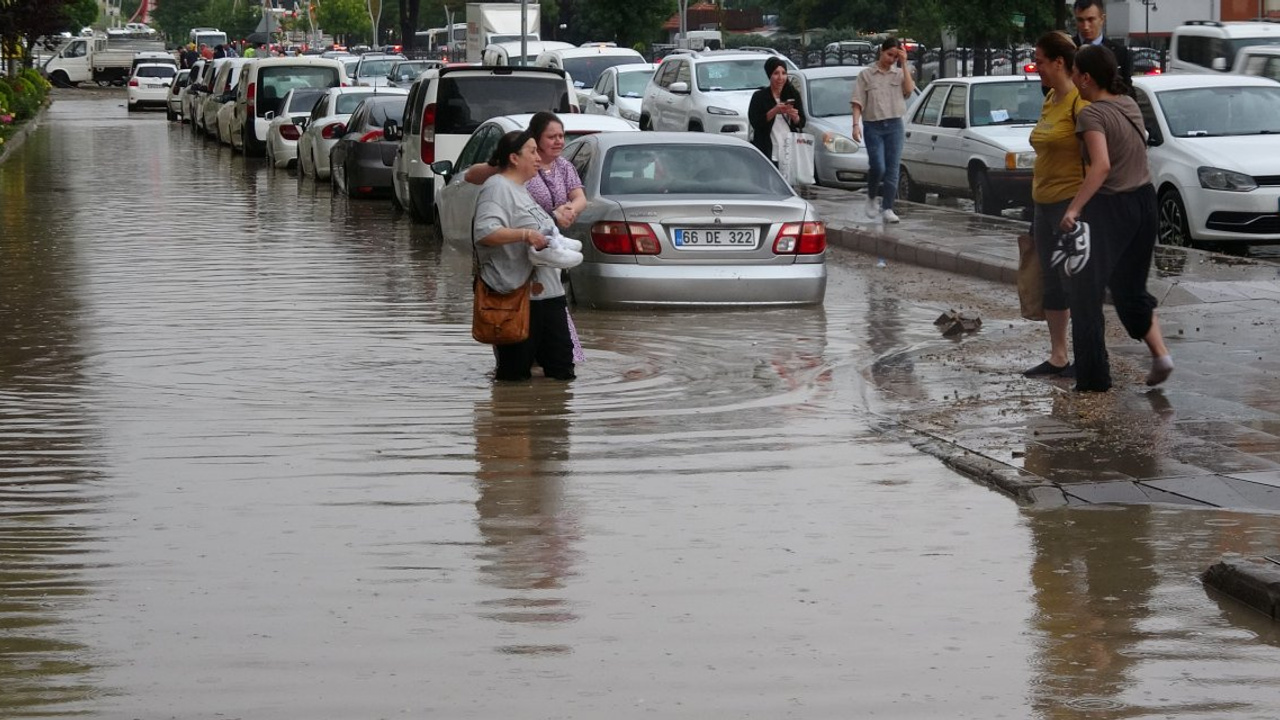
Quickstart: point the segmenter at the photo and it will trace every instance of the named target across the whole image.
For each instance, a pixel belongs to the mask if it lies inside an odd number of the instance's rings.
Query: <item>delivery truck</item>
[[[165,45],[162,40],[142,39],[134,37],[109,37],[103,33],[72,38],[62,45],[46,62],[41,71],[51,83],[60,87],[74,86],[82,82],[95,82],[101,85],[123,85],[127,80],[135,53],[145,51],[165,51]]]
[[[467,32],[466,47],[466,61],[470,63],[480,63],[486,48],[491,45],[500,43],[519,42],[523,33],[530,43],[540,41],[540,5],[536,2],[529,2],[527,6],[527,24],[522,34],[522,4],[518,2],[490,2],[486,3],[468,3],[466,7]]]

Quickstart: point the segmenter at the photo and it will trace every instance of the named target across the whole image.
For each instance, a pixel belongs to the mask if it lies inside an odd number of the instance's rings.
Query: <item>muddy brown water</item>
[[[1280,531],[1277,517],[1144,507],[1027,512],[912,449],[889,412],[912,388],[949,381],[917,369],[911,358],[950,346],[933,328],[939,285],[980,296],[997,287],[904,268],[875,269],[874,259],[834,250],[824,308],[731,312],[575,312],[589,354],[576,382],[493,385],[489,351],[469,341],[465,254],[440,248],[383,202],[349,202],[316,185],[200,142],[159,114],[128,117],[118,93],[60,91],[46,123],[0,171],[0,717],[527,717],[1256,718],[1280,714],[1277,631],[1234,603],[1205,593],[1195,574],[1224,552],[1270,552]]]

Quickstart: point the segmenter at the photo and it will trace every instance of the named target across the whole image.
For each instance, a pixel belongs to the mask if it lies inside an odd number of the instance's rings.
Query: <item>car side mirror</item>
[[[690,90],[688,82],[674,82],[667,88],[670,92],[678,94],[688,94]]]
[[[264,115],[264,120],[268,121],[268,122],[275,118],[276,114],[274,111],[267,111]]]
[[[432,172],[445,178],[446,182],[450,179],[454,171],[453,165],[452,161],[446,160],[442,160],[433,163],[429,166]]]
[[[1225,72],[1228,70],[1227,59],[1223,57],[1216,57],[1212,62],[1212,69],[1219,72]]]
[[[390,142],[399,142],[403,137],[403,128],[394,120],[387,120],[383,129],[383,139]]]
[[[609,103],[609,99],[607,96],[600,94],[595,94],[591,96],[591,101],[597,105],[604,107],[608,107]]]
[[[945,116],[941,118],[940,126],[944,128],[957,129],[962,129],[967,126],[963,117],[955,116]]]

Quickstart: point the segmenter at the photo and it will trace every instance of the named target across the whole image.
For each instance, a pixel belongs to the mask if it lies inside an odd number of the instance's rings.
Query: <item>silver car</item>
[[[588,206],[566,234],[583,242],[584,263],[569,271],[572,298],[579,304],[597,307],[799,305],[822,303],[826,284],[826,232],[813,206],[795,194],[768,159],[742,139],[709,134],[677,132],[591,134],[574,142],[564,152],[583,180]]]
[[[802,69],[794,76],[799,88],[807,117],[804,131],[815,138],[815,178],[819,185],[850,189],[864,186],[869,168],[869,160],[865,148],[851,137],[853,119],[851,101],[856,78],[866,68],[859,66],[837,66]]]

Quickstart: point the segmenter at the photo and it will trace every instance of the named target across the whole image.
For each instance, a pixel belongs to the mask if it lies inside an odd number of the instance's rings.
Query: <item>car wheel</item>
[[[263,157],[265,154],[265,142],[260,143],[257,139],[255,131],[252,124],[253,119],[247,119],[242,132],[242,152],[248,157]]]
[[[354,198],[358,197],[356,186],[351,183],[349,168],[344,164],[342,168],[343,182],[348,198]]]
[[[170,108],[166,107],[166,117],[169,122],[173,122],[177,120],[177,114]]]
[[[74,84],[70,82],[69,77],[66,72],[60,70],[54,72],[50,77],[50,81],[55,87],[66,88],[74,87]]]
[[[271,145],[267,144],[265,151],[265,155],[269,170],[272,171],[276,169],[274,152]]]
[[[137,109],[136,105],[131,103],[127,103],[127,111],[130,112],[135,112],[138,110]]]
[[[1004,206],[995,195],[985,170],[980,169],[973,171],[971,178],[971,190],[976,212],[986,215],[999,216]]]
[[[433,211],[432,216],[432,222],[430,231],[430,235],[433,241],[438,244],[444,244],[444,238],[440,214],[438,211]]]
[[[642,131],[652,131],[653,129],[652,122],[648,114],[641,114],[639,122],[639,126]]]
[[[408,192],[407,201],[407,209],[412,220],[422,223],[428,222],[430,219],[425,209],[420,207],[420,203],[416,200],[412,187],[410,187]]]
[[[1185,247],[1191,247],[1193,243],[1186,214],[1185,206],[1177,191],[1171,188],[1165,190],[1159,195],[1158,232],[1158,240],[1160,244]]]
[[[403,212],[405,209],[398,196],[393,182],[390,198],[393,210],[398,213]]]
[[[700,122],[696,121],[692,121],[689,123],[688,130],[691,132],[703,132],[704,130],[703,126]]]
[[[899,190],[898,195],[903,198],[911,202],[923,203],[926,199],[926,192],[912,180],[906,168],[900,166]]]

